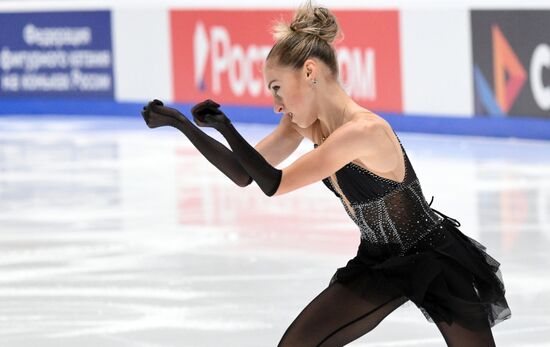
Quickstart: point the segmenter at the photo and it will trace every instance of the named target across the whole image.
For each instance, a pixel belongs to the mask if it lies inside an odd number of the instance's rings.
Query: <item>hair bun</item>
[[[278,23],[274,32],[274,36],[276,40],[293,33],[304,35],[311,35],[316,37],[329,43],[332,43],[340,33],[339,26],[335,16],[327,8],[313,5],[311,0],[308,0],[305,4],[299,7],[296,11],[293,19],[290,24]]]
[[[314,7],[309,0],[305,5],[298,9],[295,16],[290,25],[290,29],[297,33],[301,33],[316,36],[330,43],[334,41],[339,32],[339,26],[335,17],[327,8],[321,7]]]

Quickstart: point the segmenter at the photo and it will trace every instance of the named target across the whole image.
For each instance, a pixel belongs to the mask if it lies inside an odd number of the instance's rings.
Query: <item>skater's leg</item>
[[[303,347],[330,347],[343,346],[367,333],[377,326],[385,317],[409,299],[391,291],[369,290],[366,295],[358,295],[357,292],[338,282],[334,282],[325,289],[308,304],[290,325],[279,342],[278,347],[298,346]]]
[[[474,331],[470,330],[454,322],[450,325],[444,322],[435,323],[442,334],[448,346],[453,347],[495,347],[495,342],[490,328],[488,325],[485,329]]]

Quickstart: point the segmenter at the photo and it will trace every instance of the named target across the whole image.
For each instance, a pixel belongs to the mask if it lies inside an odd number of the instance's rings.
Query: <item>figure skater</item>
[[[255,181],[265,195],[272,197],[287,193],[321,180],[341,201],[345,210],[359,228],[361,238],[357,253],[344,267],[338,268],[325,289],[301,311],[282,336],[277,346],[324,347],[343,346],[371,331],[389,314],[409,300],[420,309],[428,321],[436,324],[448,346],[496,346],[491,329],[495,324],[511,317],[498,262],[485,252],[485,247],[459,230],[460,222],[430,207],[423,194],[419,180],[401,142],[387,121],[353,101],[339,83],[337,58],[332,43],[339,33],[338,21],[328,9],[314,5],[309,1],[298,9],[291,23],[277,23],[274,28],[275,43],[266,59],[263,72],[267,87],[273,94],[276,113],[283,113],[280,122],[274,131],[253,147],[239,134],[218,103],[211,100],[203,101],[192,108],[193,119],[198,126],[216,128],[228,142],[230,149],[204,133],[176,109],[165,106],[157,99],[145,106],[142,115],[150,128],[168,125],[179,129],[208,160],[239,186],[244,187]],[[297,148],[304,137],[314,142],[314,148],[283,169],[274,168]]]

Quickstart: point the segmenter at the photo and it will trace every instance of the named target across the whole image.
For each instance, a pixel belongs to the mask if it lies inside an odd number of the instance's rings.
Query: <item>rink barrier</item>
[[[550,140],[550,128],[546,120],[534,117],[508,117],[490,118],[478,116],[470,117],[462,117],[426,114],[404,114],[381,112],[376,112],[388,121],[395,130],[405,132],[456,135],[500,137],[509,137]],[[8,100],[0,100],[0,129],[3,117],[18,115],[25,115],[25,118],[34,118],[46,116],[89,116],[129,118],[135,117],[137,121],[142,122],[140,111],[147,102],[116,102],[105,100],[76,100],[70,99],[58,100],[46,99],[34,100],[24,99],[20,100],[12,99]],[[234,123],[241,123],[269,124],[276,125],[279,121],[280,115],[274,113],[272,107],[243,106],[221,105],[224,111]],[[174,103],[166,103],[167,106],[175,107],[189,118],[192,104]]]
[[[171,6],[169,1],[164,7],[104,6],[91,1],[84,7],[66,8],[64,1],[53,7],[9,0],[13,5],[0,4],[0,105],[2,114],[121,116],[136,114],[141,102],[154,97],[181,105],[212,98],[224,105],[233,104],[242,122],[276,124],[279,118],[271,110],[272,99],[269,90],[262,88],[260,65],[272,44],[268,28],[271,18],[291,14],[291,9],[251,9],[244,2],[230,10],[198,6]],[[550,46],[546,33],[550,27],[550,5],[527,8],[528,0],[518,9],[496,4],[479,7],[470,2],[459,6],[386,6],[375,9],[368,5],[352,10],[344,8],[335,9],[347,38],[338,49],[342,80],[354,100],[374,111],[387,110],[395,113],[381,113],[399,130],[416,132],[548,139],[550,124],[550,85],[548,81]],[[149,42],[145,51],[140,42]],[[68,29],[75,35],[64,35]],[[364,27],[364,23],[379,23]]]

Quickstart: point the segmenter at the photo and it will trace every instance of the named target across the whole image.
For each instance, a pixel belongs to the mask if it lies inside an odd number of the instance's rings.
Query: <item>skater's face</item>
[[[292,122],[303,128],[309,127],[317,118],[317,111],[316,100],[317,96],[316,89],[312,82],[315,78],[315,74],[316,66],[314,61],[308,59],[304,64],[303,68],[297,69],[290,67],[285,67],[267,62],[264,67],[264,76],[266,85],[272,94],[274,99],[274,112],[286,114],[291,118]]]

